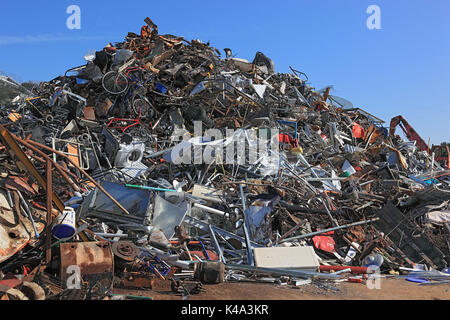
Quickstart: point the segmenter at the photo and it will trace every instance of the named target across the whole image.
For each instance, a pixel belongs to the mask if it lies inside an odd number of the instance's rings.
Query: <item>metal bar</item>
[[[214,246],[216,250],[219,255],[219,258],[221,262],[226,263],[226,261],[225,257],[224,257],[218,241],[217,240],[215,233],[211,226],[212,225],[209,225],[209,229],[212,241]]]
[[[66,159],[85,176],[91,182],[102,192],[115,204],[126,214],[128,215],[130,214],[126,208],[125,208],[113,197],[99,184],[89,175],[78,165],[71,159],[62,153],[58,151],[41,144],[34,141],[29,142],[40,148],[42,148],[51,152],[53,152],[62,157]],[[63,209],[64,211],[64,206]]]
[[[71,186],[75,191],[81,192],[80,188],[73,182],[67,174],[67,173],[71,175],[72,177],[77,178],[76,176],[69,171],[65,172],[67,171],[55,161],[53,161],[53,165],[58,171],[61,175]],[[19,138],[15,136],[12,136],[16,141],[24,145],[24,146],[37,153],[44,157],[45,161],[49,159],[51,160],[51,158],[43,152],[37,148],[31,145],[26,141]]]
[[[281,276],[287,276],[303,278],[324,279],[339,279],[341,276],[333,274],[328,274],[317,272],[310,271],[290,270],[285,269],[267,268],[257,267],[244,265],[230,264],[226,264],[225,267],[229,270],[234,270],[252,272],[267,274]]]
[[[219,215],[223,217],[228,217],[228,213],[212,208],[196,203],[194,203],[194,207],[198,208],[210,213]]]
[[[286,239],[280,241],[280,243],[307,238],[315,235],[322,234],[332,231],[338,230],[354,226],[366,224],[374,222],[379,220],[381,218],[375,218],[370,220],[353,223],[337,227],[322,230],[315,232]]]
[[[47,191],[46,203],[47,209],[46,222],[47,228],[46,232],[47,232],[45,241],[46,253],[46,264],[49,264],[51,261],[51,230],[50,230],[52,223],[52,161],[49,159],[47,159],[46,170],[46,178],[47,178],[46,182],[48,193]]]
[[[206,232],[209,232],[209,224],[206,223],[202,221],[186,215],[184,221],[185,222],[189,224]],[[213,225],[211,225],[211,226],[216,233],[229,238],[235,239],[241,242],[241,243],[245,243],[245,239],[235,234],[222,229]],[[251,241],[251,244],[255,247],[263,247],[263,245],[261,245],[255,242]]]
[[[244,185],[240,184],[240,190],[243,209],[244,219],[243,227],[247,251],[247,260],[249,265],[254,266],[253,251],[252,252],[253,249],[251,245],[249,232],[248,229],[248,218],[246,214],[245,215],[246,207],[246,201],[245,196],[243,190],[243,186]]]
[[[35,236],[36,240],[39,236],[39,233],[37,229],[33,218],[32,213],[27,203],[23,197],[20,191],[18,190],[17,192],[22,203],[25,211],[28,215],[30,221],[31,221],[33,229],[35,233]]]
[[[306,221],[302,220],[297,225],[292,228],[277,240],[277,244],[278,243],[289,236],[290,235],[301,227],[305,225],[306,223]]]

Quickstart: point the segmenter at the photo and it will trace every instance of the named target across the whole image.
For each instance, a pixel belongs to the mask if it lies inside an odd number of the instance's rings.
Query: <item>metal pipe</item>
[[[327,177],[325,178],[305,178],[306,181],[311,182],[331,181],[341,181],[349,179],[346,177],[337,177],[331,178]]]
[[[113,238],[117,237],[118,238],[127,238],[128,236],[128,234],[117,234],[101,233],[93,233],[97,236],[103,237],[105,238],[109,238],[109,237]]]
[[[282,240],[280,243],[306,238],[311,237],[315,235],[322,234],[332,231],[338,230],[354,226],[366,224],[374,222],[379,220],[381,218],[375,218],[370,220],[353,223],[337,227],[322,230],[315,232],[310,233],[303,235],[298,236]]]
[[[266,268],[258,267],[243,265],[229,264],[225,264],[226,269],[231,270],[243,271],[260,273],[272,275],[283,276],[288,276],[301,278],[305,279],[309,278],[318,279],[339,279],[340,277],[339,275],[329,274],[311,271],[301,270],[303,271],[297,270],[292,270],[272,268]]]
[[[351,270],[349,271],[353,274],[367,274],[369,270],[369,268],[367,267],[363,267],[343,266],[328,266],[322,265],[324,266],[320,266],[319,269],[320,271],[325,272],[336,271],[341,273],[345,270]]]
[[[216,250],[219,255],[219,258],[221,262],[226,263],[226,260],[220,247],[219,242],[218,242],[214,231],[211,226],[210,224],[209,227],[209,228],[212,241],[214,246]]]
[[[46,210],[47,208],[46,217],[46,224],[47,226],[45,242],[46,253],[45,251],[46,258],[46,262],[48,265],[51,261],[51,232],[50,228],[53,222],[52,215],[52,208],[53,210],[52,202],[53,204],[52,197],[52,192],[51,192],[53,188],[52,183],[52,162],[49,157],[46,162],[46,183],[48,191],[46,197]]]
[[[39,237],[39,233],[37,230],[32,214],[30,209],[27,203],[18,189],[17,192],[25,210],[29,217],[30,222],[31,221],[33,229],[35,233],[35,238],[37,238]]]
[[[61,175],[71,186],[75,191],[80,192],[81,192],[80,188],[73,182],[67,174],[70,174],[72,177],[77,178],[76,176],[69,171],[65,172],[67,171],[55,161],[52,161],[51,158],[43,152],[37,148],[32,146],[26,141],[19,138],[15,136],[13,136],[14,139],[25,146],[26,147],[44,157],[43,161],[44,160],[50,160],[55,168],[56,168]],[[31,157],[36,158],[36,155]]]
[[[245,196],[243,190],[243,186],[244,185],[240,184],[240,190],[243,209],[244,219],[243,227],[247,251],[247,260],[249,265],[254,266],[253,251],[252,252],[253,249],[250,242],[250,237],[248,227],[248,217],[245,212],[247,208],[246,207],[246,203]]]
[[[206,223],[202,221],[186,215],[184,221],[192,226],[202,230],[206,232],[209,232],[209,224]],[[224,237],[235,239],[241,242],[241,243],[245,243],[245,239],[235,234],[228,231],[222,229],[213,225],[211,225],[211,226],[216,233],[221,235]],[[263,245],[261,245],[255,242],[251,241],[251,244],[255,247],[263,247]]]
[[[219,215],[224,217],[228,217],[229,214],[225,212],[212,208],[196,203],[194,203],[194,207],[198,208],[210,213]]]

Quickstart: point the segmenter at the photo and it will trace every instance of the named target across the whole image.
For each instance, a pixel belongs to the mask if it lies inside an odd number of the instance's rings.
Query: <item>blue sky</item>
[[[253,60],[256,51],[261,51],[273,59],[279,72],[289,72],[289,66],[307,73],[313,87],[319,89],[329,85],[335,86],[332,94],[343,97],[388,122],[394,116],[403,115],[427,142],[429,137],[434,144],[450,140],[450,102],[448,96],[450,86],[450,0],[301,0],[217,1],[213,0],[165,1],[44,0],[36,1],[2,1],[0,16],[0,72],[14,77],[17,81],[38,80],[50,80],[72,67],[84,64],[83,55],[91,49],[101,49],[109,42],[122,41],[129,31],[139,33],[145,17],[149,16],[159,27],[160,34],[171,34],[208,41],[220,50],[229,46],[237,57]],[[81,7],[81,30],[67,30],[67,7],[73,3]],[[368,5],[378,5],[381,9],[381,30],[369,30],[366,26]]]

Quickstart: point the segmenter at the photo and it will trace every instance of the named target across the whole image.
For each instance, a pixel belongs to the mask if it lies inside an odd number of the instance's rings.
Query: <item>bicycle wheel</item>
[[[136,116],[146,119],[149,114],[150,106],[144,99],[138,98],[139,99],[134,99],[133,104],[133,110]]]
[[[116,95],[122,94],[123,93],[127,90],[128,86],[128,79],[121,73],[114,71],[110,71],[103,77],[102,82],[103,88],[109,93]]]

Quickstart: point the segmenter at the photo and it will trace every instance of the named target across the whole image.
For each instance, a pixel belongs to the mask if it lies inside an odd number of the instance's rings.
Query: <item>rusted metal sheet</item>
[[[6,189],[7,188],[13,190],[18,190],[22,192],[24,192],[31,196],[35,196],[38,188],[35,184],[30,185],[30,181],[26,181],[29,179],[27,178],[15,176],[9,176],[5,182]]]
[[[84,242],[82,243],[63,243],[60,245],[61,261],[60,269],[61,275],[61,280],[64,288],[67,288],[67,280],[73,273],[69,267],[78,266],[82,280],[90,283],[99,282],[104,286],[112,286],[113,282],[114,261],[111,247],[109,242]]]
[[[123,274],[122,279],[117,283],[117,287],[128,289],[139,289],[159,291],[171,291],[171,280],[161,279],[151,274],[138,272],[128,272]]]
[[[420,227],[411,221],[396,208],[392,203],[388,202],[378,213],[381,219],[374,224],[376,228],[386,234],[395,245],[400,252],[407,256],[407,263],[428,263],[431,267],[439,269],[446,267],[445,257],[443,253],[430,241],[426,235],[420,232]]]
[[[19,251],[23,249],[31,240],[33,234],[33,228],[31,222],[13,210],[10,206],[3,191],[0,191],[0,263],[6,261]],[[36,226],[39,233],[44,229],[44,224],[37,222]]]

